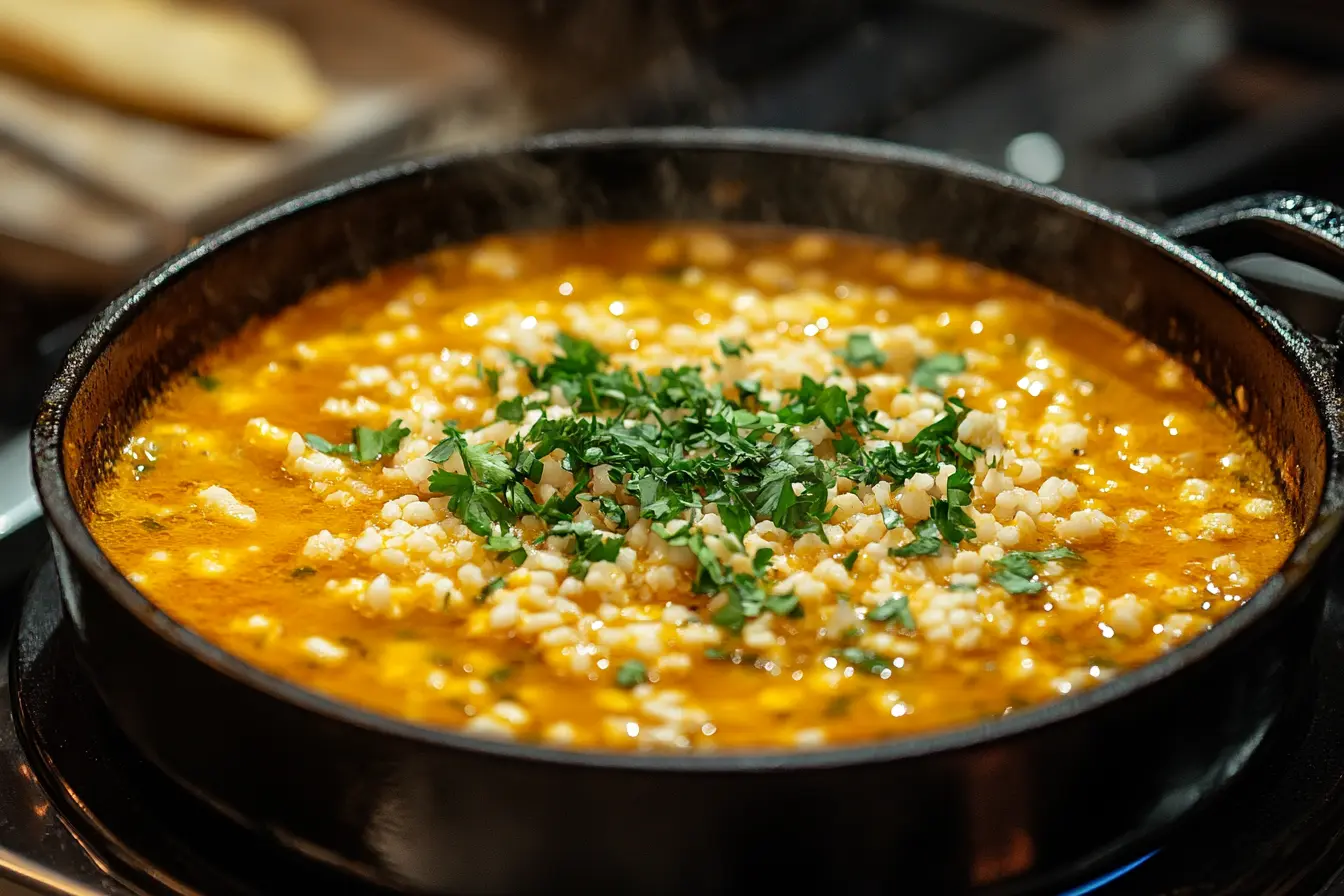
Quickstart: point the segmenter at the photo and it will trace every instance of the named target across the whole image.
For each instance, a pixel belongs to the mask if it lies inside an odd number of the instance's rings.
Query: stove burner
[[[1153,851],[1087,883],[1073,888],[1059,896],[1082,896],[1096,892],[1118,880],[1138,868],[1156,855],[1158,851]]]
[[[155,894],[254,896],[277,892],[358,892],[352,883],[294,854],[271,847],[202,809],[134,752],[102,712],[73,655],[51,562],[45,563],[29,582],[7,676],[0,670],[0,806],[0,891],[6,892],[4,878],[18,879],[33,891],[68,896]],[[1209,808],[1188,819],[1159,849],[1066,892],[1062,896],[1189,896],[1234,896],[1271,892],[1279,896],[1324,896],[1344,881],[1344,605],[1332,599],[1317,647],[1316,679],[1297,706],[1289,707],[1255,765]],[[13,714],[3,712],[7,697],[17,709]]]

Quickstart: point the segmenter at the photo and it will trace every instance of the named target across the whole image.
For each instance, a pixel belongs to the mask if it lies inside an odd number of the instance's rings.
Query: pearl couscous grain
[[[560,746],[671,750],[822,745],[865,740],[991,718],[1107,680],[1204,631],[1247,599],[1288,554],[1295,536],[1267,461],[1183,365],[1094,313],[1007,276],[936,255],[819,233],[624,227],[490,239],[326,289],[240,334],[167,391],[136,428],[89,522],[100,544],[139,588],[174,618],[257,666],[343,700],[423,723]]]

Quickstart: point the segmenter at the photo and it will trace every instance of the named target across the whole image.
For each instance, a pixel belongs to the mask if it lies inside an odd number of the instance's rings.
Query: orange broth
[[[341,700],[420,723],[551,744],[628,749],[812,747],[900,735],[987,719],[1092,686],[1159,656],[1231,614],[1285,559],[1296,537],[1267,460],[1185,366],[1096,313],[1009,276],[935,254],[837,235],[625,226],[494,238],[321,290],[270,320],[255,322],[168,389],[136,427],[89,523],[101,547],[150,599],[179,622],[261,669]],[[615,556],[573,566],[577,542],[528,515],[498,529],[523,545],[513,557],[489,548],[434,487],[434,470],[463,472],[460,457],[438,465],[424,459],[452,420],[470,443],[503,446],[521,427],[498,416],[505,401],[557,418],[573,412],[557,389],[534,391],[525,361],[544,371],[563,332],[593,344],[611,369],[697,368],[705,384],[737,398],[742,381],[780,405],[806,376],[849,392],[866,385],[863,403],[887,429],[861,439],[910,451],[916,434],[963,400],[958,437],[973,455],[965,541],[904,555],[926,517],[953,502],[945,475],[865,484],[837,475],[819,531],[792,534],[753,515],[750,532],[734,541],[712,502],[683,515],[731,569],[767,546],[772,552],[762,586],[785,603],[725,627],[723,592],[696,588],[697,556],[646,518],[634,484],[604,472],[587,485],[575,517],[622,540]],[[348,441],[353,426],[381,430],[398,420],[408,434],[370,463],[313,448]],[[846,428],[814,422],[789,429],[829,463]],[[556,453],[528,489],[539,503],[576,485]],[[1023,586],[1020,552],[1054,550],[1062,558],[1032,562]]]

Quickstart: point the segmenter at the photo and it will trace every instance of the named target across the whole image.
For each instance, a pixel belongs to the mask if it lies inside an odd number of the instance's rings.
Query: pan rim
[[[941,153],[877,140],[781,130],[676,127],[565,131],[504,144],[419,157],[382,166],[281,201],[217,230],[156,268],[105,307],[75,343],[45,394],[32,430],[33,470],[48,526],[61,547],[127,612],[173,647],[241,685],[325,719],[431,748],[455,750],[552,765],[662,773],[757,773],[876,764],[955,753],[998,743],[1067,722],[1154,686],[1180,670],[1199,663],[1261,622],[1310,576],[1338,534],[1344,517],[1344,465],[1341,458],[1340,401],[1317,345],[1259,300],[1224,268],[1150,226],[1073,194]],[[555,151],[591,151],[626,148],[789,154],[911,166],[1029,196],[1138,239],[1192,270],[1248,316],[1292,364],[1311,397],[1325,440],[1325,478],[1312,521],[1301,533],[1286,563],[1233,613],[1193,640],[1108,682],[988,721],[844,746],[700,753],[645,753],[563,748],[486,739],[453,729],[423,725],[366,709],[285,680],[221,649],[167,615],[135,587],[100,549],[77,509],[66,481],[63,444],[70,406],[95,362],[139,313],[155,301],[164,287],[221,249],[307,210],[370,188],[467,161]]]

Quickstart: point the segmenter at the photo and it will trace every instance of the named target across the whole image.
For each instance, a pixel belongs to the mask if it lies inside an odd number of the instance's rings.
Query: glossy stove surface
[[[182,798],[158,772],[135,754],[112,727],[75,662],[51,564],[41,566],[26,587],[16,636],[3,648],[9,654],[0,683],[0,891],[120,896],[133,893],[228,894],[351,892],[351,886],[292,855],[267,848]],[[1182,825],[1156,853],[1071,890],[1066,896],[1212,896],[1216,894],[1302,896],[1344,892],[1344,603],[1333,600],[1316,651],[1316,674],[1311,688],[1287,714],[1261,756],[1229,792]],[[1135,762],[1142,762],[1142,742],[1135,741]],[[8,890],[5,877],[22,889]]]

